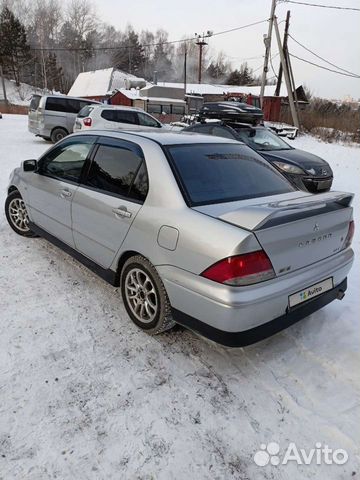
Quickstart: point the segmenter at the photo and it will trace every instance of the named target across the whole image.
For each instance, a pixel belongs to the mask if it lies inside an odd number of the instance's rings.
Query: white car
[[[73,133],[90,129],[125,130],[151,130],[164,128],[164,126],[156,119],[140,108],[108,105],[104,104],[105,105],[87,105],[79,112],[74,124]]]

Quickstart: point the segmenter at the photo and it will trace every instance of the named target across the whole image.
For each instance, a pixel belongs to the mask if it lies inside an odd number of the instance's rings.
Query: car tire
[[[29,220],[25,204],[20,194],[17,190],[10,193],[6,199],[5,204],[5,214],[8,222],[11,228],[18,234],[22,236],[29,237],[37,237],[38,235],[31,231],[28,225]]]
[[[51,134],[51,141],[54,143],[56,143],[61,140],[68,135],[67,131],[64,129],[59,127],[54,129]]]
[[[172,319],[171,306],[164,285],[155,268],[146,258],[140,255],[136,255],[128,259],[122,268],[120,280],[121,291],[124,304],[128,314],[134,323],[140,328],[152,335],[158,334],[172,328],[177,323]]]

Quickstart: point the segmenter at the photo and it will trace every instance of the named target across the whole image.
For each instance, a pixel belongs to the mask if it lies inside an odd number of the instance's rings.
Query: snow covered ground
[[[348,293],[342,302],[338,301],[270,339],[244,349],[229,349],[213,344],[183,329],[152,338],[137,329],[126,315],[119,292],[58,249],[41,239],[28,239],[17,236],[8,226],[1,208],[0,219],[0,480],[40,480],[54,478],[63,480],[106,479],[256,479],[296,480],[307,478],[323,480],[360,479],[359,282],[359,262],[358,258],[350,276]],[[50,145],[27,132],[26,117],[5,115],[0,122],[0,204],[4,203],[9,172],[23,159],[37,157]],[[279,442],[281,456],[291,441],[308,452],[318,441],[334,449],[346,449],[350,458],[345,465],[298,465],[294,462],[277,466],[257,466],[252,458],[261,445],[272,441]],[[360,188],[360,148],[322,143],[310,137],[300,137],[291,144],[327,158],[335,172],[334,189],[356,192]],[[355,201],[355,215],[359,226],[359,196]],[[359,253],[359,228],[353,244]]]

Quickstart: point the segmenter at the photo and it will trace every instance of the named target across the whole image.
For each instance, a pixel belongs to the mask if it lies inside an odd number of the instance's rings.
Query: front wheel
[[[120,280],[122,296],[126,310],[132,320],[137,326],[151,334],[158,334],[173,327],[175,324],[171,314],[171,306],[164,286],[154,266],[145,258],[140,255],[137,255],[128,259],[125,263],[122,270]]]
[[[10,226],[17,234],[28,237],[36,237],[37,235],[32,232],[29,227],[29,219],[26,207],[24,202],[19,192],[17,191],[12,191],[8,196],[5,203],[5,212],[7,220]]]

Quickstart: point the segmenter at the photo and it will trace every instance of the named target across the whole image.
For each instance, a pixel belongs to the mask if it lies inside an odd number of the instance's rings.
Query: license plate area
[[[293,294],[288,297],[288,302],[289,308],[291,308],[310,300],[317,297],[322,294],[334,288],[333,277],[331,277],[305,288]]]

